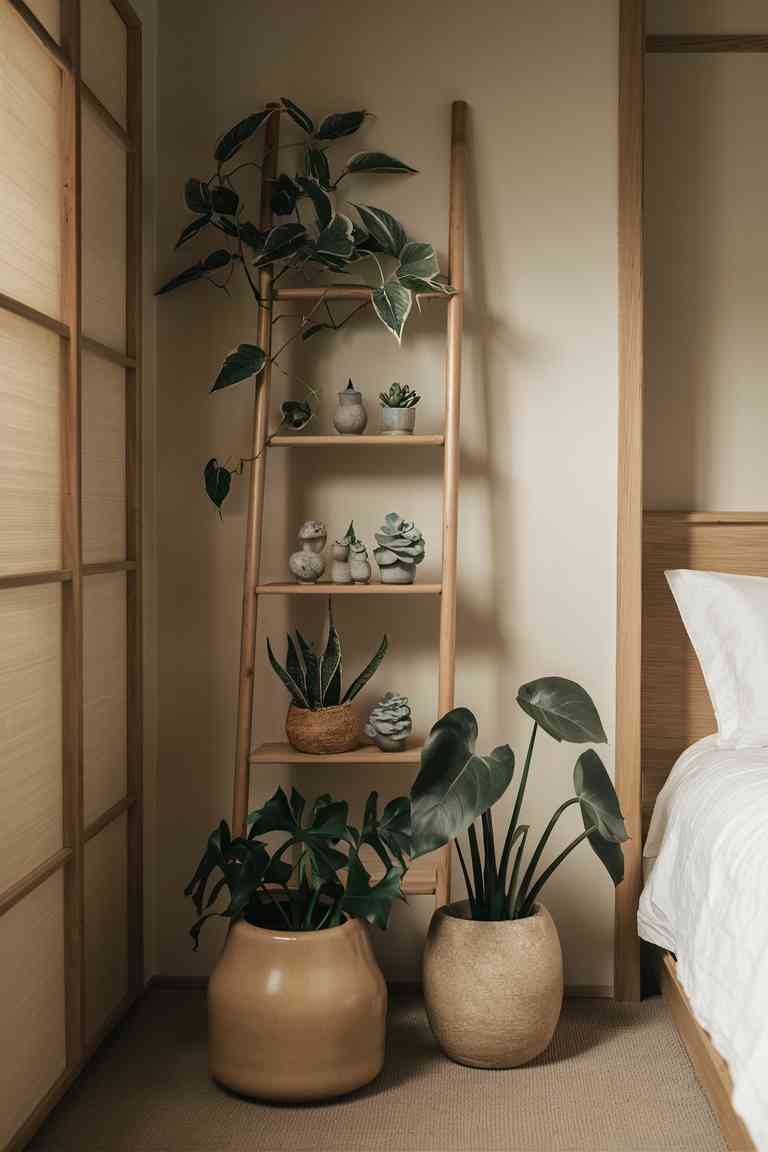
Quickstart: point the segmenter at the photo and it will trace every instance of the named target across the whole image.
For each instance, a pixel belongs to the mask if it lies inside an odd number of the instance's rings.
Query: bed
[[[661,951],[661,985],[700,1080],[719,1119],[728,1149],[768,1149],[768,799],[768,748],[721,749],[712,735],[717,727],[705,682],[663,572],[671,568],[768,576],[768,516],[760,514],[645,513],[643,534],[641,778],[645,884],[638,911],[638,933]]]

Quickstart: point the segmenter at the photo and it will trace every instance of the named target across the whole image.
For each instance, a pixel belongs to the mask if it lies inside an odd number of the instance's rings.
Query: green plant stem
[[[458,838],[455,843],[467,890],[472,916],[474,920],[477,907],[477,903],[470,879],[466,863]]]
[[[538,729],[538,722],[535,721],[533,727],[519,787],[511,820],[510,828],[514,831],[517,826],[522,806],[533,753],[536,736]]]
[[[573,797],[560,805],[551,818],[532,856],[521,883],[518,901],[525,902],[527,890],[532,881],[534,873],[549,838],[559,818],[566,809],[579,802],[577,797]]]
[[[483,832],[484,858],[484,883],[486,910],[489,918],[495,918],[496,914],[497,875],[496,870],[496,858],[493,825],[490,809],[482,813],[481,820]]]
[[[515,919],[516,899],[516,885],[522,862],[525,845],[529,829],[529,825],[520,825],[519,828],[522,833],[519,846],[517,851],[507,894],[507,912],[508,918]]]
[[[280,913],[287,927],[290,929],[292,926],[290,919],[286,914],[285,910],[280,902],[276,900],[272,892],[267,885],[262,883],[260,886],[268,898]]]
[[[525,836],[525,831],[528,826],[520,825],[513,830],[511,823],[510,824],[503,847],[502,855],[499,867],[499,884],[502,890],[506,889],[506,876],[512,849],[516,841],[521,837]]]
[[[305,912],[302,925],[304,929],[311,929],[312,917],[314,914],[320,894],[319,888],[315,888],[312,893]]]
[[[486,902],[483,873],[478,843],[477,834],[473,823],[467,830],[472,862],[476,897],[478,907],[484,907]]]
[[[578,844],[598,829],[596,825],[592,825],[572,841],[552,862],[545,870],[536,882],[528,895],[520,912],[521,916],[528,915],[533,907],[538,894],[555,870]]]

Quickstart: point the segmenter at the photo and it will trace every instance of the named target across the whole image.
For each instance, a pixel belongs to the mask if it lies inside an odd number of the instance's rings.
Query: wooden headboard
[[[643,530],[641,763],[643,831],[645,837],[653,804],[677,757],[693,742],[717,730],[705,683],[664,575],[665,570],[679,568],[768,576],[768,513],[723,513],[645,512]]]

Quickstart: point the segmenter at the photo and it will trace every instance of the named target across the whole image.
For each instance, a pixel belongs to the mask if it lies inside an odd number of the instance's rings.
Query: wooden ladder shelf
[[[449,281],[456,291],[455,296],[434,295],[447,306],[443,434],[411,437],[294,435],[268,436],[270,367],[267,363],[255,392],[250,481],[246,540],[232,832],[239,833],[246,827],[251,766],[262,764],[364,764],[387,763],[419,765],[420,747],[389,755],[372,746],[333,756],[309,756],[295,751],[286,743],[268,743],[251,750],[253,714],[255,648],[258,598],[262,595],[357,595],[438,596],[440,603],[438,711],[441,715],[453,707],[455,674],[457,536],[460,432],[460,385],[464,295],[465,133],[467,105],[460,100],[452,104],[449,227]],[[403,445],[443,448],[442,570],[440,583],[343,585],[278,582],[260,583],[260,562],[267,449],[283,447],[339,447],[362,444],[372,448],[393,449]],[[262,300],[270,303],[259,312],[258,344],[270,354],[272,303],[278,300],[311,301],[320,299],[362,300],[371,294],[369,288],[273,288],[271,268],[260,271],[259,288]],[[450,846],[415,863],[406,875],[405,891],[412,894],[434,894],[437,906],[448,902],[450,889]],[[279,116],[272,116],[268,124],[261,198],[260,229],[267,230],[271,225],[270,191],[278,156]]]

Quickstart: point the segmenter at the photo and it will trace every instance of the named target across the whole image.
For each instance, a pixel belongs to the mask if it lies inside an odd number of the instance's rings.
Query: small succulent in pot
[[[397,752],[403,750],[412,731],[412,719],[408,697],[388,691],[371,712],[364,733],[382,750],[388,752]]]
[[[395,382],[390,387],[387,393],[379,393],[379,399],[381,411],[381,433],[387,435],[411,435],[415,426],[416,406],[421,398],[415,391],[408,386]]]
[[[396,513],[389,513],[385,518],[385,523],[375,535],[378,545],[374,552],[375,559],[380,568],[382,582],[407,584],[415,582],[415,567],[423,561],[425,553],[425,543],[422,534],[412,521],[405,520]]]
[[[330,597],[328,602],[329,628],[327,643],[322,657],[318,657],[312,644],[307,642],[297,629],[295,643],[290,634],[287,638],[287,653],[284,667],[277,660],[268,639],[267,646],[271,666],[290,693],[292,700],[286,720],[286,733],[289,741],[296,750],[315,755],[320,755],[350,751],[359,745],[361,734],[360,723],[352,707],[351,702],[377,670],[387,650],[388,640],[385,635],[372,659],[342,695],[342,643],[334,623]]]

